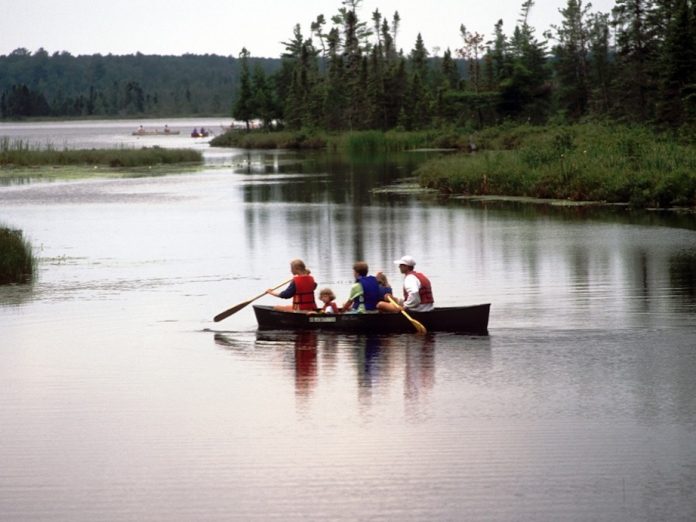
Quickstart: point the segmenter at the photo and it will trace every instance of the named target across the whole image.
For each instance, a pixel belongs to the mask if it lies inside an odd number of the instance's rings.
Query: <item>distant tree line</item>
[[[321,14],[311,24],[311,36],[303,35],[299,24],[285,45],[281,68],[269,76],[252,59],[245,48],[240,55],[240,86],[232,114],[239,119],[282,120],[288,129],[317,128],[332,130],[403,128],[413,130],[445,125],[476,128],[508,120],[542,123],[551,120],[576,121],[593,117],[674,127],[696,123],[696,0],[617,0],[611,13],[590,12],[591,5],[580,0],[567,0],[560,23],[539,36],[528,21],[534,0],[524,0],[519,19],[510,34],[504,31],[502,19],[494,25],[491,39],[460,25],[461,47],[430,55],[420,34],[408,55],[398,48],[397,38],[401,21],[398,11],[389,19],[375,9],[368,21],[359,17],[361,0],[343,0],[339,12],[328,20]]]
[[[360,17],[361,0],[342,0],[340,10],[328,19],[321,14],[310,24],[310,35],[304,35],[297,24],[279,59],[255,58],[244,48],[238,58],[209,55],[159,56],[137,55],[77,56],[20,49],[0,58],[0,118],[45,117],[230,115],[241,120],[279,121],[288,129],[315,128],[330,130],[395,129],[414,130],[446,126],[478,128],[508,120],[538,123],[602,118],[672,127],[696,124],[696,0],[617,0],[611,13],[591,12],[591,5],[580,0],[567,0],[560,23],[539,36],[528,21],[534,0],[523,0],[519,19],[511,32],[505,32],[502,21],[495,23],[489,37],[460,25],[460,48],[428,51],[420,34],[407,54],[398,45],[401,19],[397,11],[390,18],[375,10],[367,20]]]
[[[125,56],[101,55],[73,56],[66,52],[48,54],[43,48],[33,53],[21,48],[0,57],[0,117],[7,119],[30,117],[78,117],[181,116],[196,115],[229,116],[237,89],[240,63],[236,58],[210,55],[156,56],[138,54]],[[252,59],[267,75],[280,67],[279,59]]]

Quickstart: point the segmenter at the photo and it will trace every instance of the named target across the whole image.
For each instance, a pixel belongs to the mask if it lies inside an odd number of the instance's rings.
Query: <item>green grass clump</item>
[[[31,245],[23,237],[21,231],[8,228],[4,226],[0,226],[0,284],[21,283],[27,283],[33,276],[35,263]]]
[[[322,149],[327,147],[327,140],[325,135],[321,133],[308,132],[300,131],[296,132],[284,131],[270,132],[266,131],[252,131],[248,132],[244,131],[234,130],[215,137],[210,143],[211,146],[220,147],[226,147],[250,149]]]
[[[696,147],[679,144],[667,136],[658,135],[644,128],[586,124],[577,126],[503,128],[498,136],[490,128],[482,141],[484,151],[473,155],[458,155],[432,159],[417,170],[422,185],[451,194],[519,196],[619,203],[628,203],[635,207],[669,208],[674,207],[696,207]]]
[[[202,154],[198,151],[189,149],[168,149],[160,147],[104,149],[58,150],[51,147],[43,149],[35,148],[20,140],[12,141],[8,138],[2,138],[0,142],[0,166],[12,166],[16,167],[37,166],[96,165],[114,167],[133,167],[163,165],[179,164],[183,163],[198,164],[203,162]]]
[[[294,131],[230,131],[211,140],[211,146],[253,149],[325,149],[355,153],[395,152],[423,148],[466,148],[469,139],[454,131],[438,129],[423,131],[403,131],[391,130],[386,132],[374,130],[332,133],[308,130]]]

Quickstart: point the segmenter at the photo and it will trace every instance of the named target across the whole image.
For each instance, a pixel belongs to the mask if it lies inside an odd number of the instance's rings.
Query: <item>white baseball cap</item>
[[[406,255],[404,256],[398,260],[394,261],[394,264],[399,265],[406,265],[412,267],[416,266],[416,262],[413,257]]]

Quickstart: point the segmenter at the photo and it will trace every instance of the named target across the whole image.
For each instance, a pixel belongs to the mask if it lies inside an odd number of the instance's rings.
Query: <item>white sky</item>
[[[255,56],[278,57],[284,50],[280,42],[291,39],[294,24],[300,23],[305,37],[309,36],[309,26],[318,14],[324,14],[328,21],[341,5],[340,0],[295,0],[290,2],[277,0],[0,0],[0,54],[7,54],[21,46],[33,52],[43,46],[48,52],[67,51],[74,55],[99,53],[104,54],[200,54],[237,55],[244,46]],[[390,20],[397,9],[402,20],[397,45],[407,53],[412,49],[416,36],[420,31],[428,50],[460,47],[459,27],[462,23],[471,31],[477,31],[489,37],[497,20],[503,18],[505,34],[511,34],[519,14],[522,0],[364,0],[359,15],[361,20],[370,22],[372,12],[377,8]],[[558,10],[565,5],[566,0],[538,0],[532,10],[531,25],[536,28],[538,37],[553,24],[560,21]],[[593,10],[608,12],[614,4],[614,0],[595,0]]]

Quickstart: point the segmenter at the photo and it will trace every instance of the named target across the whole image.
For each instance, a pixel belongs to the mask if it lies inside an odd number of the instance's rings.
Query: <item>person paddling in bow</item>
[[[314,295],[317,284],[305,264],[301,259],[295,259],[290,262],[290,267],[293,277],[286,289],[281,292],[277,292],[272,289],[265,290],[267,294],[284,299],[293,298],[293,305],[278,305],[273,308],[279,311],[293,311],[306,313],[311,312],[316,312],[317,308]]]
[[[403,285],[404,299],[395,299],[399,302],[399,306],[383,301],[378,304],[378,310],[385,312],[399,312],[402,308],[408,311],[412,311],[423,312],[432,311],[434,307],[434,302],[431,283],[427,277],[423,274],[414,270],[416,263],[413,257],[407,255],[393,262],[399,266],[399,270],[404,276]]]

